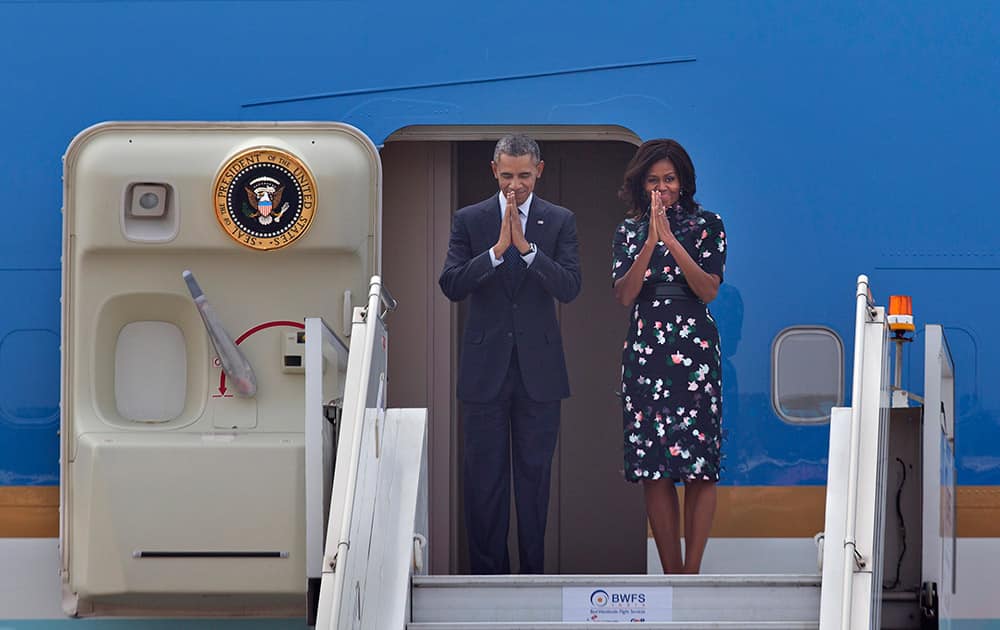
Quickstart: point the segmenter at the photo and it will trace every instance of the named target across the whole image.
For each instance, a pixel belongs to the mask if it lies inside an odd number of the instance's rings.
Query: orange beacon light
[[[890,295],[889,310],[887,321],[889,329],[899,335],[909,331],[915,331],[914,319],[912,312],[912,298],[909,296]]]

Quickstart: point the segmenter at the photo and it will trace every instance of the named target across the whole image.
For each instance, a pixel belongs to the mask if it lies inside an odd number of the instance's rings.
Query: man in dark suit
[[[544,539],[549,493],[551,461],[557,438],[561,399],[569,396],[569,384],[554,300],[566,303],[578,296],[581,284],[575,217],[568,209],[546,202],[533,194],[534,186],[544,167],[537,144],[525,135],[512,135],[501,138],[495,149],[492,168],[499,185],[499,194],[455,212],[447,257],[439,283],[445,295],[452,301],[470,300],[462,342],[456,395],[463,402],[465,515],[473,574],[510,574],[507,542],[512,465],[518,529],[520,569],[524,573],[543,573]]]

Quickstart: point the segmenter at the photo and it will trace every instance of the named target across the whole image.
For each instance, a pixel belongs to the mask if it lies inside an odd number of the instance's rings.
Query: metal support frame
[[[861,628],[878,628],[880,613],[884,508],[885,461],[888,442],[888,414],[891,386],[888,372],[887,331],[884,308],[872,305],[868,277],[861,275],[857,283],[853,380],[851,405],[849,409],[836,408],[832,414],[828,482],[826,541],[823,566],[823,593],[821,599],[821,630],[857,630]],[[842,547],[834,543],[842,539]]]
[[[324,359],[341,372],[346,372],[348,360],[348,347],[329,327],[321,318],[306,318],[305,323],[305,478],[306,508],[306,562],[307,578],[320,578],[322,570],[324,519],[331,489],[333,444],[332,427],[326,416],[325,407],[330,400],[341,397],[342,391],[330,396],[324,391],[323,374]]]
[[[924,387],[925,401],[923,435],[923,464],[924,468],[922,554],[922,580],[927,591],[936,590],[936,610],[928,611],[937,615],[940,622],[950,618],[950,603],[956,589],[957,566],[955,496],[955,367],[943,328],[939,325],[927,325],[925,335],[925,352]]]
[[[330,509],[323,554],[317,554],[321,564],[321,580],[316,627],[329,628],[352,627],[343,616],[345,611],[360,610],[361,592],[353,593],[344,580],[347,572],[342,569],[351,552],[351,525],[355,517],[355,496],[362,460],[362,428],[365,422],[385,416],[386,384],[387,335],[384,319],[387,313],[396,307],[396,302],[383,287],[379,276],[373,276],[370,284],[367,307],[354,309],[352,321],[351,348],[345,384],[341,436],[336,448],[338,466],[329,501],[324,504]],[[356,605],[347,605],[352,597]],[[360,507],[370,511],[371,505]]]

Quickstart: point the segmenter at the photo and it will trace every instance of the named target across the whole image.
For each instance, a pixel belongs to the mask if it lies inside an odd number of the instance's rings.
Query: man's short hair
[[[531,138],[524,134],[508,134],[500,138],[497,143],[494,152],[493,161],[498,162],[501,153],[516,157],[524,155],[531,155],[533,160],[534,164],[538,164],[541,160],[539,145]]]

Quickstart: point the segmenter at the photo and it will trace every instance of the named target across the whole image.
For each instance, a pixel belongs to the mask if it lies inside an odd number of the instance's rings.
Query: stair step
[[[461,629],[476,630],[594,630],[595,623],[557,622],[451,622],[432,622],[428,623],[409,623],[406,630],[457,630]],[[807,622],[783,621],[779,622],[748,622],[744,621],[708,622],[676,621],[678,622],[647,622],[640,625],[645,630],[676,630],[680,628],[695,630],[819,630],[819,621]]]
[[[572,598],[570,607],[581,614],[594,612],[606,615],[611,607],[592,608],[585,589],[602,589],[613,597],[618,592],[625,594],[643,593],[650,603],[649,618],[644,627],[656,627],[735,628],[818,628],[820,596],[820,575],[615,575],[543,576],[417,576],[413,578],[412,623],[409,627],[422,630],[467,627],[491,629],[512,628],[574,628],[592,624],[564,621],[563,596]],[[657,606],[666,607],[667,612],[654,613]]]

